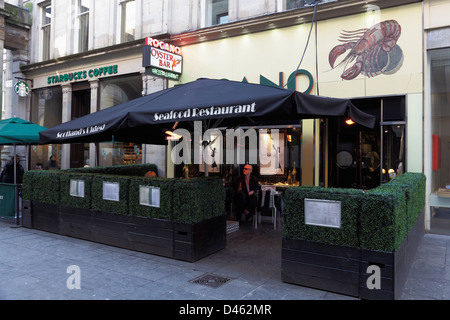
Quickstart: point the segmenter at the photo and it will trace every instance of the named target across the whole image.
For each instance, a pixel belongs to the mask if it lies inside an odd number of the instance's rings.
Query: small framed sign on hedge
[[[305,199],[305,224],[308,225],[325,227],[341,229],[341,209],[342,201],[336,201],[316,199]]]
[[[160,204],[161,192],[160,188],[153,187],[149,186],[140,186],[139,189],[139,197],[140,205],[145,206],[160,208]]]
[[[118,202],[120,201],[119,194],[120,189],[120,185],[119,183],[107,182],[103,182],[103,200],[115,201]]]
[[[82,180],[70,180],[70,196],[74,197],[83,198],[85,197],[85,182]]]

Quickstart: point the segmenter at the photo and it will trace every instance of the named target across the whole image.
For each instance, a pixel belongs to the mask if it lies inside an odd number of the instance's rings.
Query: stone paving
[[[281,282],[280,268],[281,262],[281,230],[273,230],[271,225],[263,225],[255,231],[250,225],[242,225],[239,231],[229,235],[227,248],[195,263],[190,263],[122,249],[24,228],[16,228],[11,224],[0,221],[0,300],[357,300],[351,297],[314,289],[288,284]],[[401,299],[408,300],[436,299],[441,300],[450,298],[450,272],[448,268],[450,237],[427,234],[424,238]],[[217,287],[213,287],[192,281],[204,275],[221,276],[229,281]],[[80,274],[80,290],[68,288],[79,283],[73,280],[76,273],[69,269],[70,266],[78,266]]]

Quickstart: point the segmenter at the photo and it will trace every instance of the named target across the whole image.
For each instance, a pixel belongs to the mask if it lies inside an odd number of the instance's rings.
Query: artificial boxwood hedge
[[[75,174],[65,174],[59,175],[60,181],[60,203],[66,206],[70,207],[86,209],[90,209],[92,202],[92,194],[91,190],[92,186],[93,175],[89,174],[79,173],[80,174],[73,173]],[[70,195],[70,186],[71,180],[84,181],[84,197],[76,197]]]
[[[67,172],[96,174],[109,175],[132,176],[136,176],[143,177],[147,172],[152,171],[158,174],[157,166],[154,164],[132,164],[134,165],[119,166],[121,165],[115,166],[93,167],[80,168],[64,170]]]
[[[426,177],[420,173],[406,173],[398,178],[377,188],[364,192],[360,190],[311,187],[293,187],[286,191],[284,199],[285,219],[284,237],[290,239],[307,240],[327,244],[359,247],[364,249],[388,252],[397,251],[407,235],[417,221],[425,206],[425,191]],[[304,202],[305,198],[315,199],[334,200],[342,202],[342,213],[341,229],[337,229],[305,225]]]
[[[207,177],[205,178],[198,178],[183,180],[179,180],[174,184],[173,201],[173,205],[179,210],[174,210],[175,215],[173,218],[173,222],[186,223],[193,223],[217,217],[225,212],[225,191],[221,179],[214,177]]]
[[[56,205],[60,204],[60,173],[53,171],[29,171],[24,174],[22,192],[24,200],[30,200],[32,199],[45,204]]]
[[[181,179],[147,178],[143,177],[146,172],[156,170],[156,165],[131,165],[120,169],[116,167],[98,168],[89,168],[54,171],[30,171],[25,173],[23,184],[23,199],[42,203],[107,212],[118,214],[138,216],[161,219],[181,223],[195,223],[219,216],[224,214],[225,196],[225,191],[222,184],[222,180],[217,177],[198,178],[189,180]],[[161,193],[160,208],[143,206],[139,204],[139,188],[141,186],[153,186],[159,188]],[[119,201],[103,200],[103,181],[115,183],[119,183]],[[85,180],[85,198],[74,197],[70,195],[70,180]],[[128,175],[110,175],[111,171],[132,174]]]
[[[426,199],[425,200],[426,188],[426,178],[424,174],[414,173],[406,173],[393,180],[390,184],[401,187],[405,190],[407,199],[407,214],[408,220],[407,225],[408,231],[411,230],[421,213],[425,205]]]
[[[92,203],[91,207],[93,210],[113,213],[118,214],[129,214],[129,190],[130,178],[117,175],[94,175],[92,183]],[[112,201],[103,199],[103,182],[118,183],[119,185],[119,201]]]
[[[364,199],[361,203],[361,212],[360,217],[361,221],[360,240],[360,247],[365,249],[392,252],[396,251],[400,246],[407,235],[406,196],[404,190],[394,185],[385,185],[369,191],[365,194]]]
[[[172,197],[173,193],[173,187],[176,181],[175,179],[153,178],[150,179],[146,178],[136,178],[131,179],[129,189],[130,196],[129,197],[129,215],[160,219],[164,219],[172,221],[173,203]],[[139,198],[140,186],[146,186],[160,188],[160,208],[140,205]]]
[[[363,194],[362,190],[325,188],[317,187],[295,187],[289,189],[285,194],[285,202],[284,206],[286,219],[284,234],[286,238],[313,241],[328,244],[354,247],[359,245],[358,231],[360,203]],[[341,229],[333,228],[326,228],[318,226],[305,225],[305,199],[318,199],[338,201],[342,201],[341,214]]]

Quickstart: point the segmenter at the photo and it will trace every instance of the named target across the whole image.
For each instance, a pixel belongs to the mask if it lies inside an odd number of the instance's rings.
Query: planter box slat
[[[285,261],[281,270],[295,272],[293,273],[314,277],[318,279],[327,280],[334,280],[339,279],[338,282],[345,283],[352,283],[355,279],[359,281],[359,272],[354,272],[342,269],[325,267],[320,265],[310,264],[289,261]]]
[[[142,235],[146,236],[151,235],[154,237],[163,238],[173,241],[174,238],[173,233],[173,228],[166,227],[162,228],[150,226],[146,226],[138,225],[132,224],[134,225],[129,225],[127,231],[128,234],[132,234],[133,236]]]
[[[151,252],[157,255],[168,257],[173,257],[173,224],[165,220],[142,218],[136,216],[133,220],[133,224],[128,226],[127,232],[130,243],[130,248],[137,251],[147,252]]]
[[[155,236],[142,234],[137,234],[130,232],[128,234],[130,241],[129,248],[136,251],[145,252],[151,253],[157,255],[171,258],[173,255],[173,249],[172,251],[173,243],[173,239],[169,238],[163,238]]]
[[[284,238],[282,242],[282,281],[334,292],[352,296],[357,296],[359,292],[360,252],[359,248],[353,248],[341,246],[333,246],[309,241],[290,239]]]
[[[198,260],[202,257],[207,256],[218,251],[226,247],[226,218],[224,214],[220,216],[194,224],[184,224],[174,223],[174,258],[193,262]]]
[[[359,260],[342,257],[333,256],[320,254],[312,252],[308,252],[299,250],[282,249],[282,259],[293,262],[304,263],[318,265],[331,268],[339,269],[356,272],[359,272],[360,264]]]
[[[28,219],[32,221],[31,226],[35,229],[118,247],[190,262],[194,262],[201,259],[226,247],[226,220],[225,215],[210,219],[197,224],[181,224],[159,219],[121,215],[85,209],[43,204],[31,201],[27,210]]]
[[[34,228],[43,231],[53,233],[59,233],[59,218],[58,205],[40,204],[32,207],[33,215],[33,224]],[[39,212],[39,215],[34,213]]]
[[[31,205],[31,201],[26,200],[22,200],[22,226],[25,228],[33,229],[32,210]]]
[[[311,265],[296,263],[289,261],[284,261],[282,267],[282,281],[287,283],[298,284],[305,286],[352,296],[357,296],[358,292],[358,285],[354,284],[359,281],[359,273],[349,272],[342,270],[321,267],[316,265]]]
[[[325,255],[338,256],[350,259],[360,260],[360,252],[351,247],[339,246],[330,245],[321,243],[304,240],[305,241],[299,241],[285,238],[283,244],[283,248],[291,249],[300,251],[313,252]]]

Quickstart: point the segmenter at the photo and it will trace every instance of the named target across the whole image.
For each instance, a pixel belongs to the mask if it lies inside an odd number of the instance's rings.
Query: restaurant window
[[[77,35],[76,40],[77,38],[78,51],[79,53],[88,51],[89,33],[89,20],[90,4],[90,0],[77,0]]]
[[[136,0],[127,0],[120,3],[121,7],[121,42],[127,42],[135,40],[136,18]]]
[[[176,177],[191,178],[204,176],[207,168],[209,176],[220,176],[223,180],[224,184],[228,185],[238,176],[242,174],[245,164],[251,164],[253,168],[253,175],[259,178],[260,184],[275,185],[279,186],[298,185],[301,180],[301,126],[289,128],[283,127],[261,128],[241,128],[218,131],[207,137],[197,137],[211,143],[206,145],[199,141],[191,141],[191,149],[186,157],[190,158],[190,163],[182,163],[176,166]],[[237,132],[242,129],[243,137]],[[175,145],[183,142],[177,141]],[[191,132],[192,137],[196,136]],[[201,164],[197,163],[200,159]]]
[[[206,13],[207,11],[207,26],[219,25],[220,24],[228,23],[228,16],[229,8],[228,10],[229,1],[227,0],[207,0]]]
[[[429,51],[430,62],[431,114],[431,136],[429,140],[431,144],[431,160],[432,172],[431,177],[427,177],[431,180],[432,203],[431,214],[431,231],[437,233],[446,234],[450,234],[450,206],[448,200],[450,193],[450,154],[450,48],[444,48]]]
[[[366,190],[375,188],[394,179],[404,173],[406,168],[406,119],[405,114],[406,107],[405,96],[394,96],[396,97],[353,99],[352,102],[357,108],[366,113],[375,116],[376,120],[374,129],[359,125],[347,118],[327,119],[328,126],[324,132],[326,132],[325,141],[321,142],[322,146],[329,149],[322,149],[324,154],[328,153],[328,178],[330,187],[362,189]]]
[[[432,191],[437,191],[441,188],[444,188],[450,184],[450,164],[448,160],[450,159],[450,77],[450,47],[443,49],[433,50],[429,51],[431,59],[431,96],[432,120],[431,129],[433,149],[432,160],[433,160]]]
[[[141,97],[143,88],[142,82],[142,78],[139,74],[135,76],[117,77],[118,78],[105,79],[100,81],[100,110],[106,109],[113,106]],[[142,144],[135,144],[131,142],[127,143],[103,143],[99,144],[98,162],[100,166],[123,165],[128,164],[138,164],[142,163]]]
[[[51,4],[47,4],[41,7],[41,13],[42,13],[41,17],[42,23],[41,21],[42,27],[42,60],[49,60],[50,58],[50,46],[51,34],[52,12],[52,8]]]
[[[62,120],[62,91],[61,87],[50,87],[48,88],[39,89],[33,91],[32,100],[33,100],[31,114],[31,121],[43,127],[50,128],[61,124]],[[30,147],[30,169],[34,169],[37,163],[41,163],[45,166],[48,162],[51,155],[55,155],[60,166],[61,162],[61,145],[39,145]]]

